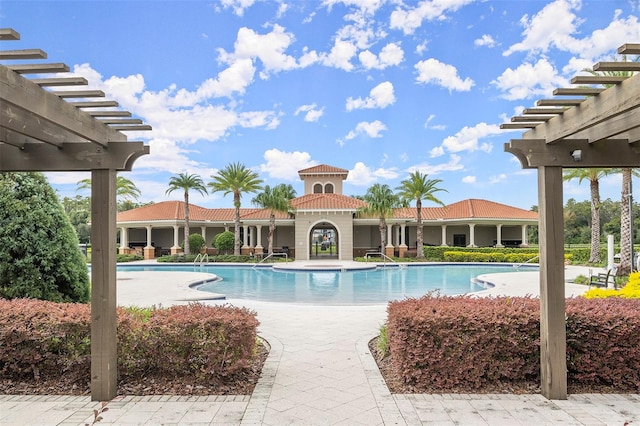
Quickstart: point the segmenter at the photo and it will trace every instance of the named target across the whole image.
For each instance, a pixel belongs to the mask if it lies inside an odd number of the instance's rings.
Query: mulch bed
[[[233,379],[223,384],[193,384],[197,382],[190,376],[185,376],[178,378],[148,377],[141,377],[136,380],[118,381],[118,395],[250,395],[258,381],[265,361],[269,352],[268,348],[260,342],[257,352],[249,368],[245,374],[233,377]],[[19,381],[15,381],[4,379],[0,382],[0,394],[19,395],[90,395],[90,384],[85,375],[75,377],[70,375],[66,375],[55,379],[35,379]]]

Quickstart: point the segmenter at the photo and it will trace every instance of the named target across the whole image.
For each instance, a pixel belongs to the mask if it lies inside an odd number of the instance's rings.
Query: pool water
[[[510,265],[476,265],[445,264],[438,265],[378,268],[373,270],[327,271],[311,270],[307,271],[273,270],[269,268],[260,268],[206,265],[201,267],[185,266],[119,266],[117,270],[136,271],[166,271],[205,272],[215,274],[219,279],[205,282],[198,286],[198,290],[224,294],[227,299],[244,299],[275,302],[324,304],[329,305],[359,305],[378,304],[409,297],[419,297],[435,291],[442,295],[457,295],[475,292],[485,289],[472,280],[477,276],[490,273],[511,272],[517,271]]]

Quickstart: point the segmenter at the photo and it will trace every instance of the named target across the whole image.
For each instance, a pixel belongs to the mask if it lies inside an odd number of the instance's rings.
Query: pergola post
[[[91,400],[96,401],[105,401],[113,399],[117,394],[117,363],[116,266],[116,170],[111,169],[92,170],[91,226],[92,250],[91,287]]]
[[[564,240],[562,167],[538,167],[540,258],[540,345],[541,367],[541,392],[547,399],[567,399],[566,344],[564,264]]]

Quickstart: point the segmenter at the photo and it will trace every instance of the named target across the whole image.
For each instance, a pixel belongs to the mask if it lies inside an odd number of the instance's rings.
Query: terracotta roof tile
[[[348,170],[324,164],[315,166],[304,169],[298,171],[299,176],[303,177],[302,176],[314,174],[335,174],[346,175],[350,172]]]
[[[364,201],[351,197],[339,194],[325,194],[309,194],[296,198],[292,201],[292,205],[298,210],[354,210],[367,204]]]
[[[468,199],[442,207],[423,207],[421,212],[423,220],[484,218],[507,219],[538,220],[538,213],[490,201],[477,199]],[[180,221],[184,220],[184,201],[165,201],[122,212],[117,214],[117,222],[129,222],[163,220],[170,220]],[[366,205],[364,201],[351,197],[339,194],[309,194],[292,199],[292,205],[298,210],[355,210]],[[208,220],[222,222],[233,222],[235,217],[235,208],[224,208],[208,209],[190,203],[190,219],[196,221]],[[257,220],[268,219],[270,215],[270,210],[255,208],[240,208],[241,219],[248,220]],[[416,218],[417,214],[415,207],[394,209],[393,219],[411,219]],[[285,219],[289,216],[284,213],[276,212],[276,219]]]

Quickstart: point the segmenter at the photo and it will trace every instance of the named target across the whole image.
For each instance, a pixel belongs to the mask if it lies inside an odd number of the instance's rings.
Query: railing
[[[533,261],[534,260],[539,258],[539,255],[537,255],[522,263],[516,264],[513,265],[513,266],[516,270],[520,268],[520,267]]]
[[[398,262],[384,254],[385,253],[374,251],[367,251],[365,254],[365,261],[368,262],[369,257],[380,257],[383,261],[383,265],[386,265],[387,260],[398,265],[401,269],[402,268],[406,267],[406,265]]]
[[[266,260],[275,256],[284,256],[285,258],[285,263],[289,262],[288,261],[288,254],[284,252],[280,253],[273,252],[262,259],[256,264],[251,268],[255,268],[262,263],[266,261]]]
[[[200,266],[202,266],[204,262],[208,263],[209,261],[209,257],[208,253],[201,253],[197,255],[194,261],[194,267],[199,261]]]

